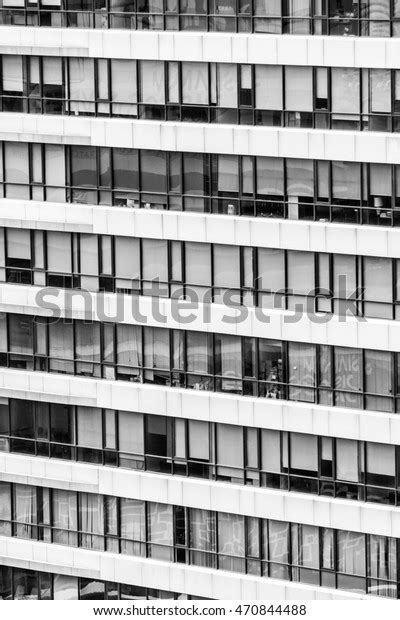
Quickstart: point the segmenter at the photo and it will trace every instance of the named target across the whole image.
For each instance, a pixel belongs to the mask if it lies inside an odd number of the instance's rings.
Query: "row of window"
[[[124,206],[132,208],[166,209],[180,211],[221,213],[235,215],[286,218],[297,220],[335,221],[388,226],[400,226],[400,165],[394,165],[281,158],[170,152],[116,148],[0,142],[0,197],[30,200]]]
[[[398,560],[398,545],[395,538],[278,521],[152,502],[0,482],[0,534],[89,549],[151,558],[159,560],[300,582],[394,598],[398,598],[397,570]]]
[[[0,23],[11,25],[38,25],[51,27],[108,28],[150,30],[186,30],[232,32],[252,32],[282,34],[314,34],[319,35],[393,37],[400,36],[400,4],[398,0],[258,0],[248,2],[243,0],[154,0],[35,0],[0,0]]]
[[[151,60],[118,60],[2,55],[0,65],[0,91],[1,111],[102,116],[126,116],[145,119],[199,122],[233,123],[298,127],[310,127],[383,131],[400,131],[400,116],[391,116],[400,113],[400,71],[385,69],[327,68],[192,62],[167,62]]]
[[[400,409],[400,354],[382,351],[356,349],[348,347],[319,345],[169,329],[134,325],[52,319],[19,314],[1,314],[0,319],[0,366],[16,368],[156,384],[166,386],[231,393],[241,395],[315,403],[334,406],[392,412]]]
[[[148,471],[271,488],[394,505],[398,504],[396,488],[400,488],[400,446],[263,429],[138,413],[59,404],[52,404],[3,398],[0,408],[0,450],[45,457],[51,457]]]
[[[87,578],[80,578],[66,575],[54,574],[19,568],[14,568],[2,565],[0,569],[0,600],[157,600],[161,599],[184,600],[199,600],[200,597],[131,585],[108,582]]]
[[[348,314],[389,319],[400,319],[400,261],[395,259],[213,244],[60,232],[0,228],[0,281],[78,289],[190,299],[194,302],[218,302],[227,305],[238,304],[268,308],[281,308],[306,313],[322,312],[343,315]]]

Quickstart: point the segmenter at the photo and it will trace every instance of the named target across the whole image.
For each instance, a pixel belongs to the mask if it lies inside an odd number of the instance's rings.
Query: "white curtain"
[[[144,365],[149,368],[165,369],[169,369],[170,365],[169,336],[169,330],[161,328],[146,327],[144,333]]]
[[[79,500],[80,528],[81,533],[80,540],[80,545],[88,549],[103,550],[104,544],[102,537],[104,534],[104,505],[103,496],[90,493],[79,493]]]
[[[275,430],[269,430],[261,429],[261,446],[262,470],[267,472],[276,473],[281,473],[281,460],[280,437],[280,432]]]
[[[140,455],[144,454],[144,441],[143,418],[143,414],[123,411],[118,411],[118,418],[119,442],[119,451]]]
[[[45,159],[46,189],[47,201],[64,202],[65,200],[65,180],[66,176],[65,169],[65,151],[63,146],[51,145],[45,145]]]
[[[240,248],[234,246],[214,244],[213,248],[214,268],[214,285],[216,286],[238,288],[240,287]]]
[[[370,301],[392,303],[392,259],[369,257],[363,257],[364,277],[364,283],[365,290],[363,298]]]
[[[62,65],[61,58],[53,58],[45,57],[43,60],[43,85],[53,85],[62,86],[63,82]]]
[[[117,364],[122,365],[130,366],[136,368],[141,366],[141,329],[137,326],[119,324],[117,327]]]
[[[71,233],[55,232],[47,231],[47,268],[50,272],[71,274],[72,270],[71,239]]]
[[[285,69],[285,109],[291,111],[313,111],[313,77],[312,68],[306,67],[297,67],[287,66]]]
[[[121,547],[121,552],[130,555],[144,555],[142,547],[142,543],[146,541],[145,514],[145,507],[144,502],[138,500],[121,498],[120,503],[120,525]]]
[[[317,474],[318,470],[318,438],[315,436],[296,433],[291,433],[290,438],[290,462],[291,470],[302,470]]]
[[[151,281],[155,280],[161,282],[168,282],[168,242],[163,240],[143,239],[142,242],[142,251],[143,279]]]
[[[230,192],[237,193],[239,190],[239,164],[237,156],[219,155],[218,158],[218,192]]]
[[[219,63],[217,65],[217,86],[218,90],[217,103],[220,107],[232,108],[236,108],[238,104],[237,89],[238,91],[237,64]]]
[[[182,83],[182,104],[195,104],[206,105],[209,103],[208,72],[208,68],[207,63],[197,62],[183,62],[181,67]]]
[[[342,531],[340,529],[337,533],[338,563],[338,571],[348,574],[364,576],[366,572],[365,561],[365,535],[353,532]]]
[[[245,564],[244,560],[245,552],[245,518],[240,515],[234,515],[226,513],[218,513],[218,542],[219,568],[223,570],[238,572],[245,572]]]
[[[300,561],[301,565],[308,568],[315,569],[319,569],[319,528],[315,526],[303,525],[299,525]]]
[[[314,254],[310,252],[305,252],[292,250],[288,250],[287,255],[288,289],[295,294],[309,295],[315,288],[314,258]]]
[[[360,73],[359,69],[345,68],[331,68],[332,110],[333,113],[348,114],[358,114],[360,111]]]
[[[185,244],[185,267],[186,275],[185,280],[187,284],[192,284],[210,286],[211,284],[211,248],[210,244],[205,243],[187,242]]]
[[[276,292],[285,288],[285,254],[283,250],[258,248],[257,252],[258,262],[258,271],[259,285],[260,289]]]
[[[53,490],[52,497],[53,521],[53,542],[73,546],[77,546],[78,513],[77,508],[77,500],[76,493],[62,490]]]
[[[299,386],[290,388],[290,398],[293,400],[300,400],[310,402],[314,402],[314,391],[306,388],[315,386],[316,376],[316,349],[314,345],[309,345],[301,343],[289,343],[289,383]]]
[[[256,65],[255,70],[255,82],[256,104],[256,109],[273,110],[283,110],[283,91],[282,66],[276,66]]]
[[[31,260],[31,239],[29,230],[18,229],[9,228],[7,231],[7,258],[14,258]]]
[[[3,91],[10,92],[14,92],[22,94],[23,90],[23,81],[22,60],[21,56],[4,55],[2,58],[2,69]]]
[[[216,567],[215,556],[211,553],[216,551],[216,530],[215,513],[207,510],[190,508],[190,536],[191,558],[191,563],[195,565],[210,568]]]
[[[102,414],[101,409],[90,407],[78,407],[77,412],[78,438],[78,445],[86,447],[101,449],[102,447]]]
[[[236,336],[218,335],[216,337],[216,347],[217,349],[219,344],[220,369],[219,367],[220,373],[223,377],[242,377],[242,370],[241,365],[242,359],[240,345],[240,340]]]
[[[52,358],[57,358],[61,360],[68,359],[72,360],[74,356],[73,351],[73,326],[70,324],[59,322],[49,323],[49,356]]]
[[[144,60],[140,60],[141,88],[141,102],[149,104],[165,104],[165,91],[164,87],[165,83],[164,70],[164,61]]]
[[[195,420],[188,420],[189,449],[188,452],[189,459],[192,459],[205,461],[209,461],[210,457],[210,435],[209,424],[206,422]]]
[[[32,525],[37,523],[37,512],[36,491],[36,487],[25,485],[16,484],[14,487],[14,519],[17,523],[17,536],[21,538],[36,538],[35,530]]]
[[[387,69],[370,69],[370,91],[371,95],[370,108],[371,112],[387,113],[391,113],[391,70]]]
[[[162,560],[172,561],[173,557],[173,543],[174,539],[173,534],[173,508],[171,505],[152,502],[148,502],[148,538],[151,545],[149,551],[150,558]]]
[[[217,464],[228,467],[219,467],[220,471],[222,469],[226,475],[233,475],[240,476],[241,472],[234,468],[242,469],[244,465],[243,460],[243,428],[237,426],[226,424],[217,424]]]
[[[286,187],[287,185],[286,193],[290,196],[297,196],[314,197],[314,175],[313,162],[308,160],[292,159],[288,158],[286,161]]]
[[[111,59],[112,93],[112,101],[118,103],[113,103],[113,113],[123,115],[127,114],[131,115],[135,115],[137,111],[137,92],[136,61],[130,60],[121,60]]]
[[[256,169],[257,187],[256,192],[258,196],[266,196],[270,195],[277,196],[283,196],[284,192],[284,177],[283,160],[282,158],[262,157],[256,157]]]
[[[272,562],[278,562],[286,564],[289,562],[289,529],[290,525],[289,523],[272,520],[268,520],[268,552],[265,548],[264,557],[268,558]]]
[[[358,442],[356,441],[345,439],[336,439],[336,476],[338,480],[358,482],[359,477],[358,468]]]
[[[72,112],[94,112],[94,103],[95,97],[94,59],[74,58],[69,58],[69,97],[71,100],[70,107]]]
[[[139,239],[135,239],[127,237],[121,237],[115,236],[115,264],[116,286],[123,288],[132,288],[131,280],[138,280],[140,277],[140,244]]]
[[[396,543],[395,539],[384,536],[373,535],[369,535],[369,576],[373,578],[396,581],[397,577],[396,576]]]
[[[322,568],[327,569],[333,570],[335,568],[334,561],[334,550],[335,546],[334,541],[334,530],[327,528],[322,528]]]
[[[395,447],[390,445],[367,442],[367,458],[366,469],[369,474],[385,476],[386,477],[395,477]]]
[[[4,142],[5,152],[5,180],[9,183],[18,183],[20,184],[29,182],[29,166],[28,145],[26,144],[10,142]]]
[[[6,522],[11,522],[11,488],[9,483],[0,482],[0,535],[7,535],[11,533],[11,525]]]

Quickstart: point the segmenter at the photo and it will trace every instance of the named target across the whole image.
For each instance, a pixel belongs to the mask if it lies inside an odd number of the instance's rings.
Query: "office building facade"
[[[400,598],[400,118],[400,1],[183,0],[147,1],[99,0],[0,0],[0,599],[213,599],[354,600],[373,597]]]

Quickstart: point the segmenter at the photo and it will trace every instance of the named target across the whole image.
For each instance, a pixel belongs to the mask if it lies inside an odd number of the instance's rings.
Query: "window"
[[[244,465],[243,458],[243,428],[236,426],[225,424],[217,424],[217,451],[218,473],[219,479],[236,480],[242,478],[241,468],[242,470]]]
[[[35,539],[37,536],[37,530],[35,526],[37,522],[37,508],[36,487],[32,487],[27,485],[15,484],[13,488],[14,494],[14,510],[13,519],[17,522],[16,529],[16,535],[21,538]]]
[[[390,445],[386,445],[375,443],[367,442],[366,475],[368,485],[369,484],[380,486],[393,487],[395,483],[395,447]]]
[[[255,103],[257,109],[266,110],[283,110],[282,79],[282,67],[278,66],[273,66],[255,65],[255,90],[256,94]]]
[[[223,570],[238,572],[245,572],[245,563],[244,559],[245,553],[245,546],[244,517],[239,515],[233,515],[225,513],[218,513],[218,542],[219,562],[219,568]]]
[[[298,434],[300,433],[291,433],[290,438],[290,469],[292,473],[294,473],[305,476],[318,476],[318,440],[317,436]]]
[[[359,478],[358,453],[358,445],[356,441],[345,439],[336,439],[336,476],[338,480],[358,482]]]
[[[112,85],[111,90],[113,105],[113,114],[124,116],[125,115],[131,115],[135,116],[137,113],[137,108],[136,65],[136,61],[128,60],[121,60],[111,59],[111,66]]]
[[[79,517],[80,521],[79,525],[81,533],[80,536],[80,546],[90,549],[97,550],[103,550],[104,546],[102,537],[104,534],[104,496],[91,493],[79,493]]]
[[[166,181],[167,177],[166,168],[166,153],[158,151],[145,151],[141,153],[141,187],[142,191],[153,192],[166,192]]]
[[[70,110],[76,114],[80,114],[95,113],[95,107],[94,105],[95,95],[94,60],[82,58],[69,58],[69,96],[71,100]]]
[[[285,108],[289,111],[300,111],[311,112],[313,109],[313,92],[312,67],[293,67],[287,66],[285,69]]]
[[[237,64],[217,63],[217,98],[216,102],[219,107],[234,108],[238,107],[238,95],[237,91],[238,89]]]
[[[209,101],[208,88],[208,67],[207,63],[193,62],[183,62],[181,66],[182,78],[182,104],[193,104],[208,105]]]
[[[68,444],[73,444],[75,436],[74,433],[74,411],[72,406],[59,404],[51,404],[50,413],[50,417],[51,431],[50,438],[52,442]]]
[[[78,578],[64,575],[54,575],[53,587],[54,595],[54,600],[78,600]]]
[[[348,114],[351,121],[353,117],[357,120],[354,114],[359,114],[360,110],[360,73],[359,69],[345,68],[331,68],[331,75],[332,101],[332,113]],[[338,119],[342,118],[340,115]]]
[[[392,259],[369,257],[363,257],[364,277],[364,312],[365,316],[371,316],[381,318],[392,319],[392,309],[391,305],[393,298]]]
[[[309,345],[301,343],[289,343],[289,382],[291,386],[289,389],[289,399],[310,402],[314,402],[315,396],[313,387],[315,386],[316,376],[316,349],[314,345]]]
[[[190,545],[191,549],[190,560],[192,564],[209,568],[216,568],[215,558],[213,554],[216,550],[216,526],[215,513],[201,509],[189,508],[190,520]]]
[[[278,158],[257,157],[256,162],[257,197],[264,197],[276,198],[284,196],[284,181],[283,160]]]
[[[232,246],[214,244],[213,248],[214,270],[214,286],[238,288],[240,287],[240,248]]]
[[[171,505],[149,502],[148,505],[148,538],[150,543],[149,548],[149,555],[151,558],[165,561],[173,561],[173,508]]]
[[[361,408],[361,397],[359,393],[362,389],[362,363],[361,350],[344,347],[334,347],[335,369],[335,379],[336,399],[335,403],[337,406]]]
[[[375,351],[365,350],[365,390],[368,394],[366,398],[368,409],[380,411],[392,411],[392,402],[388,399],[392,393],[392,357],[391,353],[379,351]]]
[[[71,233],[55,232],[48,231],[46,235],[47,243],[46,247],[47,249],[47,269],[52,272],[57,273],[63,273],[70,274],[72,271]]]
[[[139,186],[138,173],[138,153],[136,150],[121,148],[112,148],[113,178],[114,187],[120,189],[138,190]],[[109,184],[107,176],[103,181],[104,184]]]
[[[241,344],[240,339],[234,336],[228,336],[216,334],[215,337],[215,373],[222,377],[220,384],[222,391],[233,392],[239,393],[241,390],[241,381],[235,380],[236,377],[239,378],[243,375],[241,367],[242,363],[241,348]]]
[[[4,55],[2,58],[2,87],[4,92],[8,94],[22,95],[24,90],[23,81],[23,70],[22,61],[24,59],[20,56]]]
[[[71,146],[71,181],[73,186],[78,187],[93,187],[97,185],[96,158],[96,150],[94,147],[76,146]]]
[[[70,546],[77,546],[77,535],[78,519],[77,494],[73,492],[55,489],[52,493],[53,527],[53,542]]]
[[[142,60],[140,61],[141,77],[141,102],[153,104],[165,104],[165,93],[164,62],[160,61]]]
[[[77,407],[77,416],[78,444],[81,446],[102,449],[102,414],[100,409],[89,407]]]

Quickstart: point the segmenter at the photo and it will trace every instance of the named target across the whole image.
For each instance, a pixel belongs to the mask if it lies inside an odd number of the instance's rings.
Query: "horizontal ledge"
[[[316,496],[302,493],[251,487],[213,481],[121,469],[57,460],[11,454],[0,454],[0,481],[73,491],[77,491],[163,503],[228,513],[338,529],[349,529],[358,532],[395,537],[400,537],[400,511],[395,507],[370,503]]]
[[[175,32],[54,28],[15,26],[0,26],[0,52],[11,54],[79,56],[101,58],[151,59],[164,60],[185,60],[209,62],[226,62],[280,64],[288,64],[308,66],[335,66],[369,68],[400,68],[400,40],[395,38],[355,37],[304,35],[285,35],[254,33]]]
[[[400,348],[400,321],[359,317],[342,317],[338,315],[310,314],[306,311],[298,314],[294,311],[241,306],[231,306],[215,303],[190,303],[186,301],[161,297],[125,295],[120,293],[98,293],[74,289],[64,289],[18,284],[0,283],[0,312],[94,321],[138,325],[243,336],[298,342],[398,352]]]
[[[179,212],[82,204],[21,200],[2,198],[0,202],[0,226],[17,228],[99,234],[224,244],[318,252],[400,258],[400,228],[390,228],[361,225],[286,220],[201,213]]]
[[[139,120],[134,119],[73,117],[65,116],[17,114],[3,112],[0,116],[0,139],[5,140],[39,143],[74,144],[173,151],[282,157],[292,157],[296,158],[396,164],[400,164],[400,134],[312,129],[261,127],[250,126]]]
[[[349,600],[370,599],[370,596],[326,588],[223,571],[172,563],[95,551],[91,551],[47,543],[0,537],[0,564],[8,565],[8,560],[12,566],[41,571],[84,577],[134,585],[199,596],[210,599],[231,600],[234,592],[234,600]]]
[[[54,374],[35,371],[22,371],[0,368],[0,396],[4,397],[96,407],[199,420],[244,426],[288,431],[390,444],[400,445],[400,415],[389,414],[296,402],[275,400],[152,385]]]

